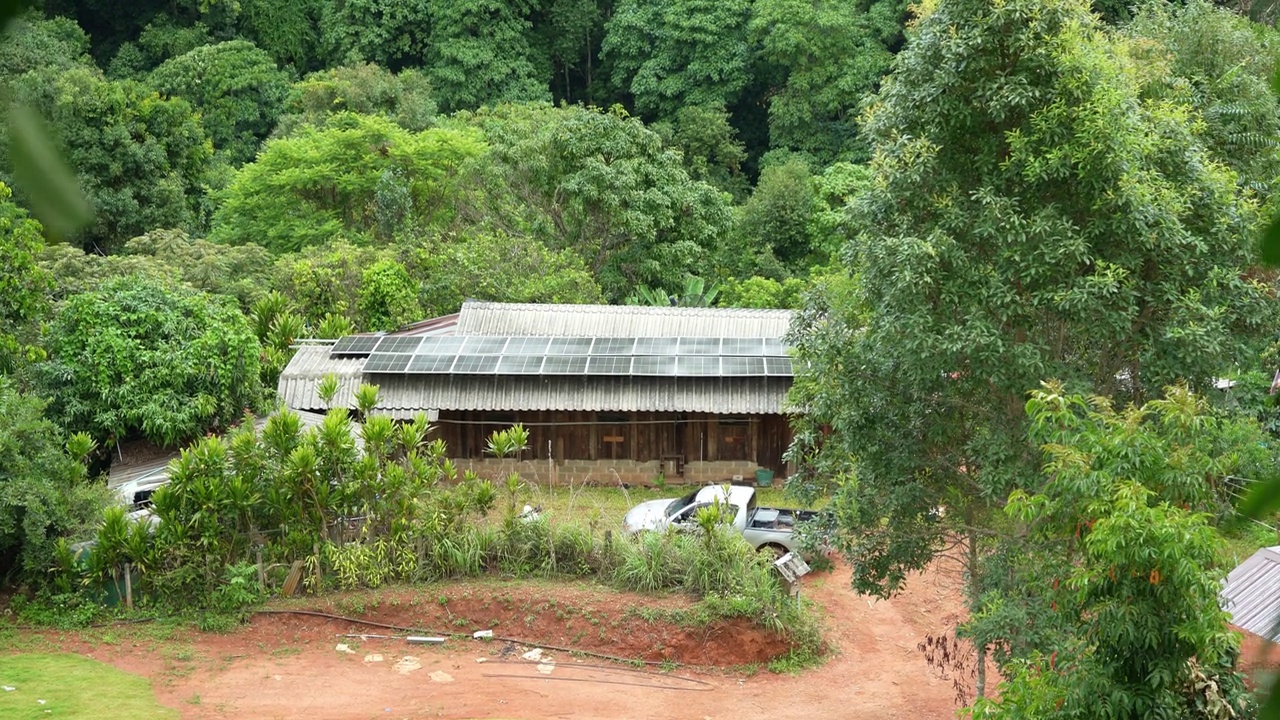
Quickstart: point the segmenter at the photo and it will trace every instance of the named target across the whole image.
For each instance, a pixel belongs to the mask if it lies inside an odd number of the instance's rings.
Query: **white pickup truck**
[[[779,555],[799,549],[794,530],[796,524],[813,518],[818,511],[757,507],[755,488],[729,485],[709,485],[680,498],[654,500],[641,503],[628,511],[623,521],[623,534],[634,535],[644,531],[662,531],[668,528],[689,529],[696,527],[695,518],[699,509],[718,503],[726,506],[732,518],[732,526],[754,549],[772,551]]]

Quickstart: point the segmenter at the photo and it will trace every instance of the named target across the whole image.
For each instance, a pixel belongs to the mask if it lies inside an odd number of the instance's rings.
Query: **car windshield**
[[[680,510],[694,503],[697,494],[697,490],[683,497],[672,501],[667,507],[665,511],[665,516],[669,518],[676,514]]]

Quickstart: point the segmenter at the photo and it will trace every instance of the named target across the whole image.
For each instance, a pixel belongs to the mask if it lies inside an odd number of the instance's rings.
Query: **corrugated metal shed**
[[[375,375],[369,380],[380,386],[379,409],[397,418],[408,418],[425,407],[437,410],[663,412],[705,412],[725,415],[778,414],[783,412],[785,397],[790,384],[790,378],[733,378],[574,377],[500,376],[413,376]]]
[[[518,304],[466,301],[459,316],[456,332],[460,335],[606,337],[784,337],[794,314],[788,310],[547,304]]]
[[[338,378],[339,388],[333,400],[334,406],[354,408],[354,392],[364,382],[362,371],[365,359],[361,357],[347,358],[329,358],[330,345],[306,345],[298,348],[293,357],[280,375],[277,389],[281,400],[288,408],[323,412],[328,409],[321,399],[318,390],[319,383],[327,374],[333,374]]]
[[[1280,643],[1277,622],[1280,618],[1280,545],[1259,550],[1230,573],[1220,597],[1224,610],[1231,614],[1233,624],[1256,635]]]

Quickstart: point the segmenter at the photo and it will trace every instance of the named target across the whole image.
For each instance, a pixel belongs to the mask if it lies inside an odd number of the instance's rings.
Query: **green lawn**
[[[661,490],[655,488],[579,487],[570,488],[566,485],[551,488],[545,483],[526,483],[518,502],[542,507],[548,518],[555,522],[571,522],[586,525],[595,523],[597,530],[618,529],[627,510],[641,502],[654,499],[679,497],[694,490],[694,486],[674,485]],[[758,488],[757,504],[779,507],[794,507],[798,504],[784,497],[783,488]],[[500,497],[499,508],[505,507],[506,497]]]
[[[149,680],[116,669],[106,664],[73,654],[21,654],[0,657],[0,686],[16,688],[11,692],[0,687],[0,718],[10,719],[73,718],[95,718],[99,720],[131,720],[137,718],[178,718],[178,713],[157,703]]]

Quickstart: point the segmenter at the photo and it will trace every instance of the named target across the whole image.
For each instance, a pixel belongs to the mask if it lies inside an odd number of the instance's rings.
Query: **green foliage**
[[[738,139],[736,130],[731,124],[731,117],[722,107],[711,105],[694,105],[679,108],[669,120],[651,125],[651,129],[662,137],[665,144],[682,152],[686,170],[692,179],[707,182],[737,197],[745,194],[747,181],[742,172],[742,164],[747,158],[746,150]]]
[[[807,285],[804,281],[794,278],[789,278],[781,283],[770,278],[755,276],[740,281],[731,278],[721,285],[722,291],[717,299],[717,304],[723,307],[752,308],[767,309],[771,308],[798,309],[803,301],[801,294]]]
[[[952,523],[982,528],[984,513],[1035,472],[1025,448],[1024,392],[1050,377],[1120,400],[1145,401],[1181,377],[1197,390],[1234,365],[1248,360],[1275,311],[1267,290],[1242,272],[1251,261],[1246,237],[1257,211],[1238,191],[1233,173],[1212,161],[1191,131],[1192,119],[1185,107],[1141,98],[1109,38],[1079,1],[1027,0],[1000,8],[959,0],[944,3],[919,25],[919,39],[900,54],[897,71],[884,82],[865,128],[876,146],[871,178],[850,209],[858,237],[848,248],[849,270],[858,274],[855,294],[805,313],[799,347],[802,375],[792,400],[811,410],[798,431],[797,458],[814,449],[832,463],[819,480],[842,476],[836,505],[846,528],[842,549],[858,560],[854,578],[859,589],[892,591],[907,572],[932,557]],[[830,471],[855,465],[856,480]],[[841,429],[824,441],[822,424]]]
[[[1217,418],[1203,401],[1181,388],[1170,388],[1165,399],[1117,413],[1105,400],[1066,394],[1060,385],[1047,385],[1027,402],[1031,438],[1043,448],[1046,479],[1034,493],[1014,492],[1005,512],[1030,531],[1018,551],[1030,565],[1052,568],[1053,575],[1031,583],[1024,572],[1010,580],[1017,598],[1005,598],[975,617],[973,624],[999,623],[1001,602],[1041,613],[1032,623],[1003,628],[1017,657],[999,702],[979,702],[973,716],[998,718],[1153,717],[1219,718],[1223,706],[1244,713],[1250,700],[1231,668],[1238,651],[1238,636],[1226,627],[1227,615],[1219,608],[1221,539],[1205,510],[1222,512],[1215,491],[1231,473],[1249,472],[1250,460],[1266,460],[1257,427],[1248,422]],[[1017,637],[1047,623],[1059,632],[1023,648]]]
[[[320,21],[328,4],[323,0],[299,0],[284,3],[271,0],[238,0],[240,26],[248,39],[270,54],[279,66],[291,66],[299,72],[315,69],[322,64],[325,58],[321,42]]]
[[[307,127],[290,137],[268,141],[255,162],[244,165],[235,175],[214,218],[211,240],[232,244],[258,243],[278,254],[340,238],[361,239],[368,237],[377,225],[375,194],[384,172],[395,169],[407,183],[413,221],[426,225],[450,215],[451,186],[459,164],[484,150],[473,132],[434,129],[412,134],[382,118],[344,113],[334,116],[324,128]]]
[[[365,269],[362,274],[361,287],[357,307],[365,330],[392,330],[423,318],[423,312],[417,301],[418,288],[411,278],[403,265],[392,260],[382,260]]]
[[[711,1],[707,0],[667,0],[660,2],[620,0],[606,24],[601,56],[611,64],[613,85],[630,93],[638,110],[650,116],[671,117],[683,106],[701,105],[725,107],[735,102],[750,80],[751,48],[746,34],[751,5],[744,0]]]
[[[243,315],[230,302],[208,295],[165,285],[144,277],[127,277],[109,281],[97,290],[72,296],[63,303],[45,332],[44,341],[50,360],[36,367],[41,385],[51,399],[50,414],[69,430],[85,430],[100,439],[122,439],[139,434],[156,443],[170,446],[227,423],[261,401],[262,391],[258,375],[259,345]]]
[[[82,534],[97,518],[99,509],[106,501],[106,489],[87,483],[85,468],[77,458],[64,451],[62,430],[44,417],[45,400],[20,392],[7,379],[0,377],[0,556],[7,559],[0,567],[0,577],[8,576],[37,584],[50,578],[53,570],[59,567],[57,537]],[[76,444],[76,451],[85,449],[81,439]]]
[[[546,69],[535,66],[531,44],[531,27],[526,17],[532,7],[532,3],[485,0],[434,0],[428,5],[431,25],[427,71],[443,109],[451,111],[507,102],[550,101]]]
[[[180,230],[157,229],[130,240],[124,245],[121,255],[153,258],[162,265],[168,277],[180,277],[183,282],[195,289],[210,293],[234,298],[246,311],[264,291],[270,280],[271,256],[264,248],[252,244],[230,247],[199,239],[193,239]]]
[[[11,201],[11,190],[0,181],[0,376],[13,372],[38,351],[31,343],[36,333],[36,325],[47,309],[46,295],[53,283],[52,275],[36,265],[36,257],[43,247],[42,229],[39,223],[29,218],[24,210]]]
[[[553,250],[569,249],[582,258],[609,299],[621,300],[639,283],[675,290],[685,275],[696,275],[719,247],[728,230],[729,216],[726,197],[706,183],[692,181],[683,167],[680,153],[664,147],[660,137],[618,109],[608,112],[577,107],[523,106],[508,105],[471,114],[461,114],[458,120],[482,129],[492,148],[491,166],[482,177],[490,197],[480,207],[460,210],[460,218],[517,215],[507,223],[519,223]]]
[[[25,74],[12,82],[13,97],[39,111],[50,123],[52,131],[95,212],[93,223],[80,239],[85,247],[112,251],[128,239],[156,227],[190,228],[196,221],[204,174],[212,149],[196,113],[185,100],[160,98],[154,91],[131,81],[108,81],[95,68],[73,67],[57,73],[47,69]],[[0,172],[13,172],[18,155],[3,156],[8,147],[0,147]]]
[[[199,111],[202,122],[215,147],[231,164],[238,165],[253,159],[260,143],[269,135],[281,111],[290,83],[288,74],[279,70],[270,55],[246,41],[237,40],[199,47],[168,60],[151,72],[148,79],[151,85],[166,95],[185,98]]]
[[[816,205],[815,183],[807,165],[799,159],[793,159],[782,164],[766,166],[762,171],[758,182],[748,201],[741,207],[736,225],[735,241],[742,243],[744,254],[759,253],[770,259],[756,260],[757,265],[767,267],[773,257],[791,269],[802,269],[815,261],[822,262],[825,258],[815,256],[810,230]]]
[[[1258,192],[1264,200],[1270,196],[1280,168],[1280,102],[1268,86],[1280,59],[1280,34],[1202,0],[1194,0],[1178,6],[1154,3],[1145,4],[1125,30],[1134,40],[1134,55],[1143,72],[1150,75],[1144,89],[1151,96],[1183,102],[1195,109],[1204,121],[1199,135],[1214,159],[1237,171],[1240,183]]]
[[[0,85],[31,71],[48,68],[63,70],[76,66],[92,66],[92,61],[88,56],[89,38],[75,21],[67,18],[44,19],[34,14],[30,14],[13,21],[5,33],[5,42],[0,45]]]
[[[328,55],[346,65],[369,62],[396,70],[418,65],[427,54],[427,42],[431,32],[431,4],[426,0],[347,0],[326,3],[320,27]]]
[[[415,132],[427,129],[434,123],[437,107],[427,76],[418,70],[408,69],[394,74],[376,65],[359,64],[347,66],[338,66],[311,74],[293,85],[285,102],[284,114],[274,133],[278,136],[292,135],[305,125],[323,126],[333,114],[344,112],[383,116],[405,129]]]
[[[876,0],[872,2],[855,2],[851,0],[821,0],[815,3],[798,0],[761,0],[752,6],[751,34],[760,45],[762,58],[783,71],[785,80],[768,98],[770,146],[808,152],[824,164],[837,160],[864,160],[868,156],[866,145],[859,136],[856,120],[864,97],[875,90],[902,42],[908,3],[903,0]]]
[[[145,26],[136,41],[123,42],[106,68],[107,76],[116,79],[145,80],[149,72],[168,60],[193,51],[200,47],[212,44],[214,40],[208,27],[199,21],[191,25],[175,25],[169,17],[161,16]]]
[[[412,276],[421,279],[420,302],[426,316],[437,316],[457,312],[465,299],[528,303],[594,303],[603,301],[601,288],[579,256],[570,249],[552,250],[540,240],[528,237],[514,237],[501,231],[489,232],[474,230],[458,235],[448,235],[424,240],[414,251],[408,263]]]
[[[681,293],[670,294],[663,290],[642,285],[636,288],[636,293],[626,299],[626,304],[665,307],[710,307],[714,305],[720,292],[719,286],[715,285],[708,286],[704,278],[694,276],[687,276]]]

